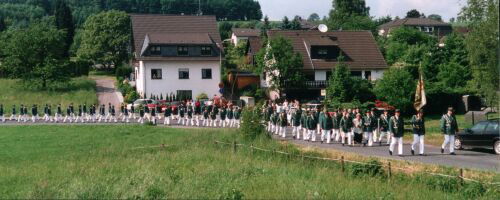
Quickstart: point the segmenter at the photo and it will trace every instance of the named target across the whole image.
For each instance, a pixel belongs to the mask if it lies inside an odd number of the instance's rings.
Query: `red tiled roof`
[[[271,30],[267,32],[270,38],[282,36],[291,40],[295,52],[299,52],[302,56],[304,65],[304,69],[308,70],[317,69],[333,69],[338,63],[338,61],[317,59],[311,59],[309,55],[310,43],[312,42],[318,46],[318,42],[325,41],[328,37],[331,42],[324,42],[330,45],[337,45],[342,52],[349,60],[344,62],[351,68],[376,69],[382,69],[389,68],[375,41],[374,37],[370,31],[334,31],[323,33],[316,30],[305,30],[289,31]]]
[[[191,34],[200,36],[206,34],[216,43],[221,43],[221,40],[215,16],[204,15],[202,16],[172,15],[139,14],[131,14],[132,27],[134,42],[133,51],[140,53],[146,34],[154,35],[161,34]]]
[[[238,37],[256,37],[260,36],[261,32],[261,31],[256,29],[242,28],[232,28],[232,32]]]

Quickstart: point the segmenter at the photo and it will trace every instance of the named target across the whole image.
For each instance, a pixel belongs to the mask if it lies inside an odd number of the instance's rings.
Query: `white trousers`
[[[170,125],[170,117],[165,117],[164,121],[164,125]]]
[[[352,130],[346,133],[347,135],[348,145],[353,145],[354,133]]]
[[[374,130],[376,131],[373,131],[373,138],[372,136],[373,140],[371,141],[376,142],[377,142],[378,136],[377,138],[378,134],[378,130]]]
[[[316,131],[314,130],[309,130],[308,133],[308,140],[310,138],[312,142],[315,142],[316,140]]]
[[[0,120],[3,122],[5,122],[6,119],[5,118],[2,114],[0,117]]]
[[[280,126],[280,135],[284,138],[286,138],[286,126]]]
[[[446,145],[450,144],[449,145],[449,152],[452,153],[454,152],[454,145],[455,139],[455,135],[444,135],[444,143],[442,145],[442,149],[445,149]]]
[[[418,143],[419,145],[419,154],[424,154],[424,135],[413,134],[414,137],[413,142],[410,149],[415,150],[415,147]]]
[[[309,137],[308,129],[306,128],[302,128],[303,130],[302,129],[303,135],[303,140],[308,140],[309,139],[308,135]]]
[[[337,142],[339,142],[340,136],[340,130],[338,129],[333,129],[332,132],[332,139],[336,141]]]
[[[139,117],[138,121],[136,122],[143,124],[144,124],[144,117]]]
[[[322,133],[321,137],[321,141],[324,141],[326,135],[326,141],[327,143],[331,143],[331,130],[323,130]]]
[[[398,144],[398,155],[402,155],[403,151],[403,138],[401,137],[393,137],[390,145],[390,151],[393,152],[394,152],[394,146],[395,146],[397,142]]]
[[[16,119],[16,115],[14,114],[12,114],[9,119],[10,121],[11,119],[11,121]]]
[[[366,140],[367,138],[368,144],[368,146],[372,146],[373,144],[373,132],[364,132],[364,136]]]
[[[300,126],[293,126],[292,131],[292,135],[296,136],[296,139],[300,139],[300,128],[301,130]]]
[[[383,137],[386,136],[387,138],[387,144],[390,144],[391,138],[391,134],[388,132],[380,132],[380,133],[379,141],[381,142]]]

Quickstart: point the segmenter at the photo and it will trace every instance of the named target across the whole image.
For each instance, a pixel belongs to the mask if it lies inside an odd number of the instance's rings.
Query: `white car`
[[[135,101],[131,104],[128,104],[127,107],[128,111],[129,109],[130,111],[133,104],[135,109],[136,109],[140,106],[148,105],[148,107],[152,108],[153,106],[154,108],[157,103],[155,100],[149,99],[139,99]]]

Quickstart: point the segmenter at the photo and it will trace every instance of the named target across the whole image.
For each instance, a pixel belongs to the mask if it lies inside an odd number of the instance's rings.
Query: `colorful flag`
[[[415,100],[414,107],[416,110],[417,111],[421,110],[427,103],[427,101],[425,92],[425,88],[424,79],[422,73],[420,74],[420,78],[418,82],[415,96]]]

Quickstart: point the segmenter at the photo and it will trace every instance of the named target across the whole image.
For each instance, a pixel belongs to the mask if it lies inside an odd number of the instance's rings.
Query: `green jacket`
[[[281,127],[286,127],[287,125],[287,119],[286,115],[284,115],[280,114],[279,117],[278,121],[278,125]]]
[[[373,115],[367,116],[365,115],[363,118],[363,131],[366,132],[372,132],[376,129],[377,125],[375,117],[371,116]]]
[[[273,125],[277,125],[278,119],[278,114],[276,113],[272,113],[270,118],[271,122]]]
[[[334,130],[340,129],[340,122],[341,118],[340,115],[336,115],[338,116],[332,116],[332,129],[336,129]]]
[[[343,132],[350,132],[353,126],[352,119],[349,117],[347,117],[343,116],[340,121],[340,128],[341,128]]]
[[[314,117],[315,116],[308,116],[306,121],[306,125],[309,130],[316,130],[317,126],[317,122]]]
[[[333,128],[333,124],[332,117],[328,116],[330,115],[323,114],[322,118],[321,116],[320,125],[321,129],[326,130],[331,130]]]
[[[296,126],[296,127],[301,125],[302,111],[303,110],[298,109],[292,116],[292,125],[295,126]]]
[[[425,120],[424,118],[420,119],[418,119],[416,115],[413,115],[412,119],[411,120],[412,127],[413,131],[413,134],[421,135],[425,135]]]
[[[235,120],[239,120],[241,116],[241,109],[235,109],[234,112],[234,118]]]
[[[389,128],[390,132],[394,134],[394,137],[403,137],[404,135],[404,121],[402,117],[398,117],[400,118],[396,119],[396,116],[394,116],[389,120]]]
[[[303,112],[300,118],[300,124],[302,127],[303,128],[307,128],[307,116],[305,112]]]
[[[443,134],[448,135],[455,135],[458,131],[458,125],[456,119],[457,118],[453,115],[449,116],[446,114],[444,115],[443,115],[440,121],[440,127]]]

